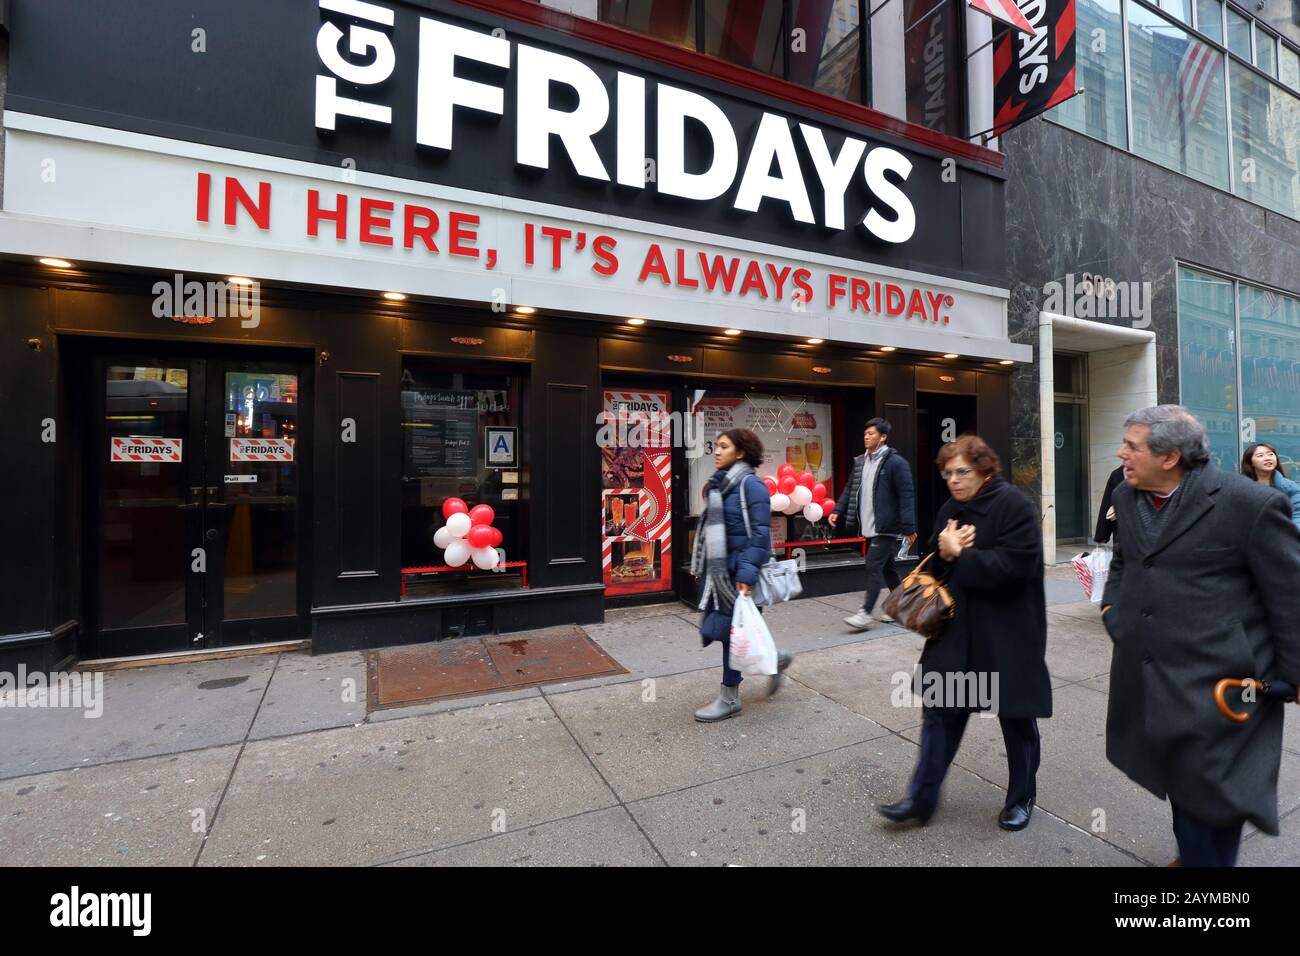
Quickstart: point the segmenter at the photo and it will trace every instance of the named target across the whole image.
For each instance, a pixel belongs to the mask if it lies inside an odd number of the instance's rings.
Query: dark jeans
[[[965,709],[941,708],[924,708],[920,757],[911,782],[910,795],[912,799],[930,807],[937,806],[941,785],[956,754],[972,711]],[[1036,719],[999,717],[1008,757],[1009,780],[1006,807],[1036,799],[1036,773],[1039,766],[1041,749]]]
[[[893,589],[900,585],[900,578],[895,568],[894,561],[900,545],[900,539],[887,536],[875,536],[869,540],[865,563],[866,569],[866,589],[864,597],[864,609],[867,614],[871,613],[882,589],[886,587]]]
[[[1171,800],[1173,827],[1179,851],[1179,858],[1182,865],[1188,867],[1235,867],[1243,828],[1243,821],[1228,827],[1216,828],[1190,815]]]

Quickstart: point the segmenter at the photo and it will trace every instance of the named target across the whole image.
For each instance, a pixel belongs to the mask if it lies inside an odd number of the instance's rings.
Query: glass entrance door
[[[92,494],[88,550],[94,566],[88,582],[86,657],[116,657],[296,639],[305,635],[306,581],[300,569],[300,466],[303,450],[299,412],[302,369],[296,365],[227,358],[112,355],[92,362],[94,451],[89,477]]]

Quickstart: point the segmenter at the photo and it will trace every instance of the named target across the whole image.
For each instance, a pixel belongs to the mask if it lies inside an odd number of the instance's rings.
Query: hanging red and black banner
[[[1075,95],[1075,0],[1016,0],[1019,10],[1034,28],[1033,35],[1012,29],[1005,29],[994,43],[994,125],[989,133],[997,136]]]

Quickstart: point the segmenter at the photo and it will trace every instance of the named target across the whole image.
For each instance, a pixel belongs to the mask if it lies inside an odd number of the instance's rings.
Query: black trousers
[[[888,536],[874,536],[869,541],[865,562],[866,572],[866,588],[864,596],[864,609],[869,615],[873,609],[883,587],[896,588],[900,585],[900,578],[895,568],[894,560],[900,546],[899,539]]]
[[[1234,867],[1237,861],[1244,821],[1228,827],[1214,827],[1190,815],[1171,800],[1173,827],[1179,851],[1181,865],[1189,867]]]
[[[937,806],[941,786],[958,749],[972,711],[965,709],[943,708],[924,708],[920,757],[911,782],[910,795],[913,800],[931,807]],[[1036,719],[999,717],[1007,752],[1009,776],[1006,808],[1036,799],[1036,774],[1040,762],[1041,748]]]

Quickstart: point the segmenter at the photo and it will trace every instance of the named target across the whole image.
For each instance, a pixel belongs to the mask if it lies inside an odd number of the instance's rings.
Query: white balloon
[[[437,548],[445,550],[449,545],[453,539],[448,528],[444,526],[440,528],[434,533],[433,542]]]
[[[455,513],[447,521],[446,527],[452,538],[459,539],[464,537],[469,531],[472,525],[472,521],[467,513]]]
[[[473,563],[480,569],[485,570],[492,570],[496,565],[499,557],[496,549],[489,547],[473,549],[472,554]]]
[[[459,567],[465,564],[471,555],[471,547],[463,539],[455,538],[444,551],[444,562],[451,567]]]
[[[801,509],[808,505],[813,499],[812,490],[805,486],[801,485],[796,487],[790,496],[792,502]]]
[[[814,502],[807,505],[803,508],[803,515],[806,520],[812,523],[819,521],[823,516],[823,510],[820,504]]]
[[[771,496],[770,507],[773,512],[784,512],[789,507],[790,501],[790,497],[778,492]]]
[[[791,501],[787,508],[783,510],[783,513],[788,516],[792,516],[800,513],[801,509],[800,505],[799,505],[792,500]]]

